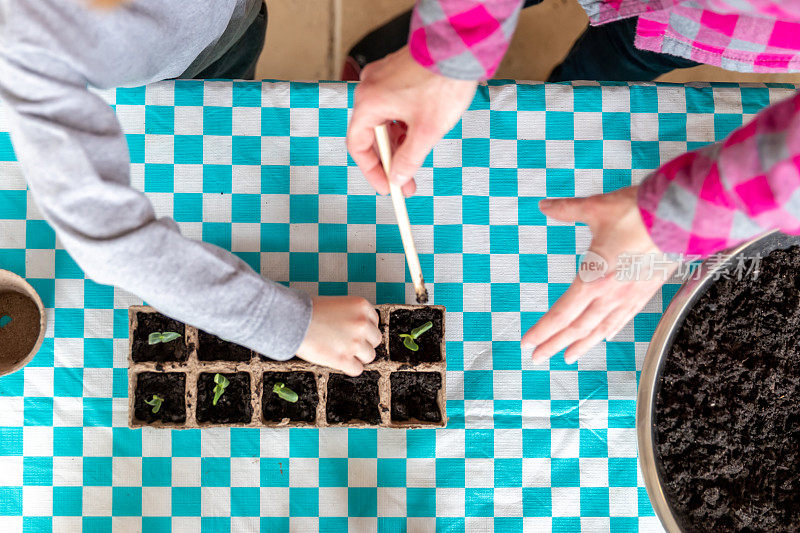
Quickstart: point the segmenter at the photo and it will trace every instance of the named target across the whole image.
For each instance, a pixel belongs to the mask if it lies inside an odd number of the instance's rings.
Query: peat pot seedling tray
[[[351,377],[331,369],[306,362],[296,357],[284,362],[275,361],[250,350],[169,318],[146,306],[132,306],[129,310],[129,427],[136,428],[146,426],[180,429],[222,426],[257,427],[369,427],[414,428],[446,426],[446,391],[445,310],[444,306],[382,305],[376,307],[383,339],[373,362],[366,365],[361,376]],[[279,382],[298,396],[295,402],[288,401],[273,390]],[[216,380],[228,384],[214,405]],[[429,322],[429,329],[409,340],[408,335]],[[160,342],[150,343],[153,333]]]

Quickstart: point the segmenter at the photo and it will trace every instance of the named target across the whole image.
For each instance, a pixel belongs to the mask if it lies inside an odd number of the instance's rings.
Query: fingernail
[[[544,198],[539,201],[539,207],[543,207],[546,208],[552,204],[553,203],[551,199]]]
[[[531,351],[535,350],[536,346],[537,345],[529,343],[523,342],[521,342],[521,348],[522,350]]]
[[[402,175],[395,175],[392,177],[392,181],[398,185],[402,185],[409,181],[410,178],[406,176]]]

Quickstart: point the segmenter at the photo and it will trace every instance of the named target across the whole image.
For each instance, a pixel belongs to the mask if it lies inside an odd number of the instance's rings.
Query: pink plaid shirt
[[[657,245],[665,252],[706,256],[771,229],[800,235],[800,95],[768,108],[723,141],[680,156],[655,171],[639,188],[639,207],[644,221]],[[747,72],[777,72],[800,71],[800,0],[580,0],[593,25],[638,15],[636,47],[674,55],[732,70]],[[412,17],[409,47],[412,56],[422,65],[445,76],[463,79],[486,79],[494,74],[507,48],[522,4],[521,0],[419,0]]]

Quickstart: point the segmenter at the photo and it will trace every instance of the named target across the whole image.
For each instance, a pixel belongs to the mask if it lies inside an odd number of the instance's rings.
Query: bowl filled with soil
[[[0,269],[0,376],[14,372],[25,366],[34,356],[38,351],[44,339],[47,319],[41,299],[34,289],[22,278],[16,274]]]
[[[667,532],[800,531],[800,238],[773,232],[733,249],[720,258],[704,262],[675,295],[655,331],[644,361],[637,403],[637,433],[641,469],[650,500]]]

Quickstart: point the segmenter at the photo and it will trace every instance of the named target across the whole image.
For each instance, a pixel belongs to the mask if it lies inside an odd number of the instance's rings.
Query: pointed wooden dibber
[[[414,241],[404,196],[399,185],[389,180],[391,197],[409,269],[416,293],[416,299],[419,304],[424,304],[428,302],[428,295],[422,274],[419,258]],[[388,130],[386,124],[375,127],[376,141],[379,153],[385,173],[388,177],[390,173],[392,153]]]

